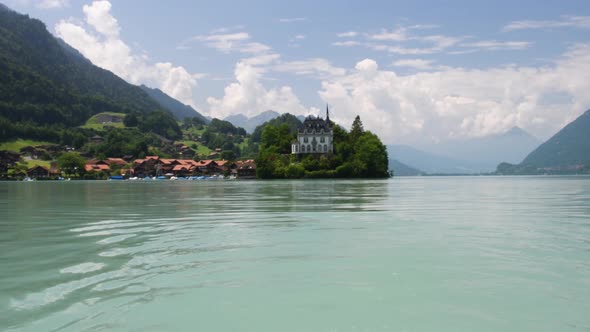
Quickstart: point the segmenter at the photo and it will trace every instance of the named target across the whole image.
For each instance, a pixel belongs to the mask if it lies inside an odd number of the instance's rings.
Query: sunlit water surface
[[[63,182],[0,183],[0,330],[18,331],[590,331],[590,177],[421,177],[374,181],[253,181]]]

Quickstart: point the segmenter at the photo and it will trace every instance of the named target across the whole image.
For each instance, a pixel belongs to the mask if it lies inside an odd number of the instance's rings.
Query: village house
[[[243,179],[255,179],[256,177],[256,165],[254,161],[255,160],[248,160],[244,161],[239,161],[236,163],[237,165],[236,173],[238,178]]]
[[[49,177],[50,175],[50,170],[47,168],[43,166],[38,165],[28,169],[26,173],[28,177],[33,178],[42,178]]]

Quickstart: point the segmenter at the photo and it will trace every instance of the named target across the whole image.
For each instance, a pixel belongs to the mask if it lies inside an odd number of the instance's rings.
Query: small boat
[[[125,180],[125,177],[120,175],[116,176],[111,176],[110,175],[109,180]]]

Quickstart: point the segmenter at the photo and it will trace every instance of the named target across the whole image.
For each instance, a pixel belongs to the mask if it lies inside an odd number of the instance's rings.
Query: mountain
[[[0,139],[19,137],[24,138],[28,135],[35,135],[44,130],[55,133],[61,128],[72,128],[84,124],[92,115],[105,112],[147,115],[164,108],[140,88],[128,83],[111,72],[95,66],[77,51],[48,32],[45,25],[40,21],[15,12],[2,5],[0,12]],[[172,116],[165,111],[152,119],[157,118],[167,123]]]
[[[451,158],[427,152],[405,145],[388,145],[387,149],[389,153],[389,157],[409,166],[431,174],[473,174],[480,173],[483,165],[479,163],[458,160]]]
[[[575,120],[567,125],[556,134],[528,155],[521,164],[526,165],[530,165],[541,168],[553,167],[558,168],[568,167],[578,165],[590,165],[590,110],[588,110]]]
[[[519,163],[542,142],[519,127],[513,127],[505,133],[469,139],[459,140],[453,140],[429,146],[421,147],[425,151],[447,157],[452,159],[465,161],[473,165],[480,165],[473,171],[484,172],[489,172],[494,171],[500,162]]]
[[[177,119],[182,120],[186,118],[191,118],[196,117],[200,119],[205,123],[209,123],[210,122],[201,114],[190,106],[186,105],[175,99],[171,97],[159,89],[155,88],[150,88],[144,85],[142,85],[139,87],[162,106],[170,111]]]
[[[405,164],[395,159],[394,159],[389,158],[389,169],[394,171],[394,176],[414,176],[421,175],[424,173],[423,172],[419,170]]]
[[[280,114],[272,110],[268,110],[253,117],[249,118],[247,116],[240,114],[228,116],[223,120],[230,122],[235,126],[244,128],[248,133],[252,133],[256,127],[268,121],[280,116]]]

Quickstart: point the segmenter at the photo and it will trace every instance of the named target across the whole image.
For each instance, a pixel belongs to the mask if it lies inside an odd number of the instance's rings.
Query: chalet
[[[158,156],[146,156],[146,159],[136,159],[133,163],[134,175],[139,177],[154,176],[162,174],[160,169],[162,164]]]
[[[32,178],[42,178],[49,177],[50,175],[50,170],[46,167],[38,165],[28,169],[26,173],[28,174],[26,175]]]
[[[110,170],[110,166],[107,162],[103,160],[91,159],[86,162],[85,167],[85,171],[88,172],[101,172],[108,173]]]
[[[247,160],[245,161],[238,161],[237,163],[237,167],[236,171],[237,173],[237,177],[241,179],[252,179],[256,178],[256,165],[254,161],[255,160]]]
[[[320,117],[308,116],[303,123],[298,129],[297,135],[297,139],[292,142],[292,154],[325,154],[333,152],[333,131],[332,124],[329,118],[329,111],[327,106],[326,111],[326,118],[325,120]]]
[[[217,165],[216,161],[210,160],[202,160],[198,162],[197,161],[196,169],[197,173],[202,174],[213,174],[217,173]]]
[[[115,167],[122,167],[126,165],[127,163],[124,159],[120,158],[106,158],[108,159],[103,160],[110,165],[108,166]]]

